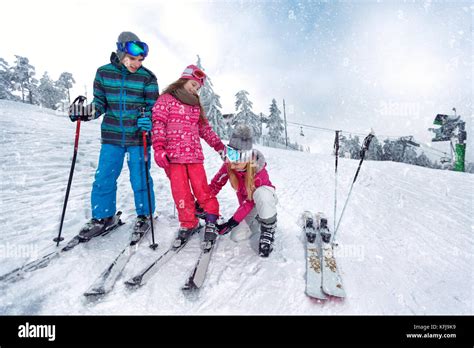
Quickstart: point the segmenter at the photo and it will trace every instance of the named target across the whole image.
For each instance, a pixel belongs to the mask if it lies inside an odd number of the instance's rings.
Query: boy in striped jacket
[[[151,130],[152,126],[151,117],[151,110],[159,94],[156,76],[141,64],[148,53],[148,46],[134,34],[130,32],[123,32],[118,36],[117,51],[112,53],[109,64],[100,67],[97,71],[94,82],[94,98],[91,104],[84,106],[82,110],[70,111],[70,117],[73,122],[78,120],[87,121],[92,120],[104,115],[101,127],[101,147],[98,166],[93,184],[91,198],[92,218],[83,228],[79,234],[86,238],[91,238],[100,234],[113,222],[113,217],[116,212],[116,202],[117,180],[121,172],[125,155],[129,166],[131,184],[134,194],[135,207],[137,216],[134,231],[145,231],[150,227],[146,180],[143,145],[142,132]],[[154,201],[153,182],[150,175],[150,183],[152,207],[152,213],[154,209]],[[145,107],[145,113],[150,117],[141,117],[141,107]],[[152,141],[147,141],[149,147]]]

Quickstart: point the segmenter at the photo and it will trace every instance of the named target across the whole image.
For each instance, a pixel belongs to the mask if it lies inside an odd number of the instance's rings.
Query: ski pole
[[[74,148],[74,152],[71,166],[69,176],[65,197],[63,205],[62,214],[60,224],[59,232],[57,237],[52,240],[56,242],[56,246],[59,246],[60,241],[65,240],[61,235],[68,199],[72,182],[75,165],[78,151],[79,138],[80,132],[81,119],[79,117],[76,122],[76,128]],[[82,106],[87,98],[83,96],[78,96],[73,102],[70,107],[76,107],[76,111],[78,106]]]
[[[143,131],[142,133],[144,153],[144,158],[146,178],[147,192],[148,199],[149,215],[150,222],[151,226],[152,238],[152,243],[150,246],[154,251],[158,246],[157,242],[156,244],[155,242],[154,229],[154,224],[152,208],[151,199],[151,192],[149,180],[149,173],[148,164],[149,162],[147,150],[147,131]],[[143,106],[141,110],[142,114],[142,117],[146,117],[145,114],[145,109]]]
[[[332,226],[336,226],[336,218],[337,198],[337,176],[338,162],[339,142],[339,135],[340,131],[336,129],[335,134],[335,140],[334,144],[335,156],[335,185],[334,204],[334,225]]]
[[[369,147],[371,141],[374,136],[373,132],[372,132],[364,139],[363,144],[360,153],[361,158],[355,175],[352,183],[345,203],[340,217],[336,228],[332,237],[332,243],[334,246],[335,242],[335,238],[344,213],[350,198],[351,193],[355,182],[358,176],[360,169],[365,157],[365,155]]]

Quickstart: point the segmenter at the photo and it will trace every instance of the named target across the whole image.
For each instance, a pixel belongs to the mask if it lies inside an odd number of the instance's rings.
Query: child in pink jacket
[[[187,241],[190,235],[196,231],[198,226],[198,220],[195,214],[195,198],[206,214],[205,218],[206,224],[203,247],[208,249],[214,243],[217,236],[216,223],[219,213],[219,206],[215,195],[210,192],[203,164],[204,157],[200,141],[200,137],[204,139],[208,144],[222,155],[225,147],[221,140],[212,129],[205,115],[197,93],[200,87],[204,84],[206,76],[196,65],[190,65],[184,71],[179,79],[166,88],[157,100],[153,108],[153,123],[152,136],[155,160],[158,166],[164,169],[170,181],[173,198],[177,208],[180,227],[175,243],[176,248]]]
[[[226,234],[232,231],[231,239],[238,241],[249,238],[254,233],[260,231],[259,248],[259,255],[267,258],[273,249],[274,235],[276,228],[277,219],[275,187],[271,183],[266,167],[265,159],[262,153],[256,149],[252,150],[252,133],[250,127],[244,124],[238,124],[234,130],[226,150],[226,162],[214,177],[210,185],[212,194],[216,195],[229,180],[232,186],[236,190],[239,206],[231,218],[226,222],[217,227],[220,234]]]

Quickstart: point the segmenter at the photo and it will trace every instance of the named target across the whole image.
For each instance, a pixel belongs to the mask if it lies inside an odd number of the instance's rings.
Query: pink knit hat
[[[202,86],[204,84],[206,77],[206,75],[201,69],[194,65],[190,65],[186,67],[181,76],[182,79],[189,79],[193,80],[197,82]]]

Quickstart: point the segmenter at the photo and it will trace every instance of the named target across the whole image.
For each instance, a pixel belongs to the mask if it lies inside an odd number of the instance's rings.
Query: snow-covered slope
[[[180,291],[199,253],[199,243],[196,236],[185,249],[167,264],[144,287],[130,293],[122,283],[169,246],[178,228],[167,178],[156,165],[152,166],[159,219],[156,230],[160,246],[155,252],[143,245],[126,268],[124,278],[118,282],[113,292],[98,303],[88,304],[81,295],[127,243],[134,217],[133,197],[126,164],[119,180],[118,205],[127,224],[111,234],[94,240],[71,251],[45,269],[31,273],[27,278],[9,286],[0,286],[0,314],[412,314],[473,314],[473,245],[472,222],[474,175],[436,170],[389,162],[365,162],[339,230],[337,257],[348,297],[343,301],[315,302],[304,295],[304,278],[305,266],[303,240],[297,221],[302,210],[324,211],[332,224],[334,189],[334,157],[258,147],[266,156],[271,179],[277,188],[279,223],[275,251],[268,260],[256,256],[251,240],[235,244],[226,236],[221,238],[211,264],[205,286],[196,300],[188,300]],[[0,161],[1,165],[0,274],[7,272],[50,247],[57,232],[72,155],[75,126],[66,116],[24,104],[0,101]],[[90,217],[90,193],[100,146],[100,121],[83,123],[78,158],[63,234],[66,239],[71,238]],[[339,213],[359,161],[341,159],[339,173]],[[224,216],[229,217],[236,207],[236,199],[229,185],[218,196]],[[221,164],[220,158],[205,145],[206,165],[209,180]]]

